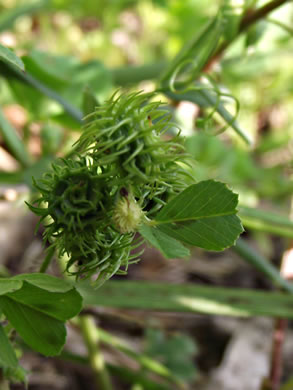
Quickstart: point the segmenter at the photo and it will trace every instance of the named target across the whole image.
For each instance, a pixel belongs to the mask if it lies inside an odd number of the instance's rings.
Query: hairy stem
[[[102,353],[100,349],[99,340],[97,329],[93,319],[91,316],[86,315],[79,317],[79,324],[88,352],[89,361],[94,374],[97,387],[97,390],[113,390],[112,386]]]
[[[111,70],[112,75],[115,85],[119,85],[123,86],[129,84],[137,83],[144,80],[157,79],[163,73],[164,69],[167,65],[167,62],[162,61],[160,62],[151,64],[128,67],[121,67]],[[232,41],[225,41],[208,61],[204,68],[205,71],[209,70],[212,65],[219,60],[225,50],[239,35],[241,33],[248,29],[252,25],[258,21],[265,18],[270,13],[281,6],[290,1],[291,0],[274,0],[253,11],[249,10],[243,17],[239,29],[238,34],[234,37]]]
[[[245,30],[260,19],[264,19],[269,13],[292,0],[274,0],[270,2],[252,12],[247,12],[242,19],[242,20],[240,24],[239,32],[241,32]]]

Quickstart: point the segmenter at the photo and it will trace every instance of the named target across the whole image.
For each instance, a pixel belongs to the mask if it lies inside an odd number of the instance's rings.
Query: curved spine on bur
[[[174,126],[170,121],[169,111],[163,110],[161,102],[150,102],[154,95],[149,93],[134,93],[129,94],[115,95],[86,118],[86,124],[79,139],[74,146],[70,159],[59,159],[35,186],[42,195],[37,201],[38,207],[29,205],[32,211],[41,216],[40,221],[46,221],[44,237],[52,246],[56,247],[58,255],[68,255],[67,271],[79,277],[98,274],[97,285],[106,280],[117,272],[125,272],[129,263],[137,261],[139,255],[131,255],[131,250],[139,244],[134,242],[134,237],[141,223],[154,217],[164,204],[173,196],[179,193],[193,180],[182,163],[188,164],[188,158],[180,141],[179,130],[175,137],[163,141],[162,136],[169,130],[173,130]]]

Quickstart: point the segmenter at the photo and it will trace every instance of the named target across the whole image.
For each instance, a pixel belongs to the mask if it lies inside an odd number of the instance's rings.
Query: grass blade
[[[98,293],[92,288],[88,282],[80,283],[76,286],[83,297],[85,304],[128,309],[154,310],[176,312],[191,312],[215,315],[223,315],[244,317],[255,316],[267,316],[274,317],[293,318],[293,313],[292,309],[293,301],[293,295],[277,292],[260,291],[238,288],[230,288],[199,286],[189,284],[177,285],[166,283],[156,283],[129,281],[109,281],[100,288]],[[293,291],[292,287],[288,282],[287,290]]]
[[[264,274],[270,279],[279,287],[283,289],[288,292],[293,293],[293,285],[282,277],[279,272],[275,267],[270,264],[268,260],[258,253],[252,248],[242,239],[238,239],[236,245],[232,249],[237,253],[247,262],[253,266],[258,270]],[[282,315],[278,316],[282,318]]]

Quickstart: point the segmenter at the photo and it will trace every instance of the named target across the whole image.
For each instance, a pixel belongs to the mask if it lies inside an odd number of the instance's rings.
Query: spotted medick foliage
[[[37,207],[29,205],[32,211],[41,216],[41,220],[46,222],[44,239],[56,248],[59,256],[67,255],[69,259],[67,263],[67,271],[78,276],[98,275],[96,284],[99,284],[117,272],[124,272],[120,268],[127,270],[128,264],[137,260],[138,255],[131,255],[132,249],[140,244],[135,235],[140,225],[151,220],[169,200],[188,186],[193,180],[186,168],[188,157],[181,142],[179,130],[172,138],[166,132],[174,129],[169,113],[162,103],[149,101],[155,96],[151,93],[134,93],[128,94],[114,95],[106,102],[85,118],[86,122],[79,139],[74,146],[70,159],[61,159],[52,165],[52,169],[35,185],[41,194]]]

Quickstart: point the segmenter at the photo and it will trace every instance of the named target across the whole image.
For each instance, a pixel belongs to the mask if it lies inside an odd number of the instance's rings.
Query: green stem
[[[97,390],[113,390],[112,386],[102,353],[100,349],[98,331],[92,317],[87,315],[79,316],[79,323],[83,338],[87,347],[90,364],[94,374],[97,386]]]
[[[55,246],[50,246],[47,250],[47,254],[43,262],[40,267],[39,272],[41,273],[45,273],[47,270],[55,253]]]
[[[90,315],[79,315],[76,320],[79,326],[86,346],[88,351],[88,357],[95,379],[97,387],[97,390],[113,390],[109,375],[106,366],[100,346],[100,340],[99,331],[93,319]],[[66,260],[65,255],[59,257],[59,265],[63,273],[66,268]],[[73,280],[75,279],[74,276],[70,276],[65,273],[65,278]]]
[[[160,376],[166,379],[172,383],[177,385],[178,389],[183,389],[183,383],[174,376],[172,372],[166,367],[162,364],[142,353],[138,353],[133,350],[123,341],[104,330],[100,329],[99,332],[99,336],[102,342],[111,346],[115,349],[119,350],[140,364],[142,368]]]

